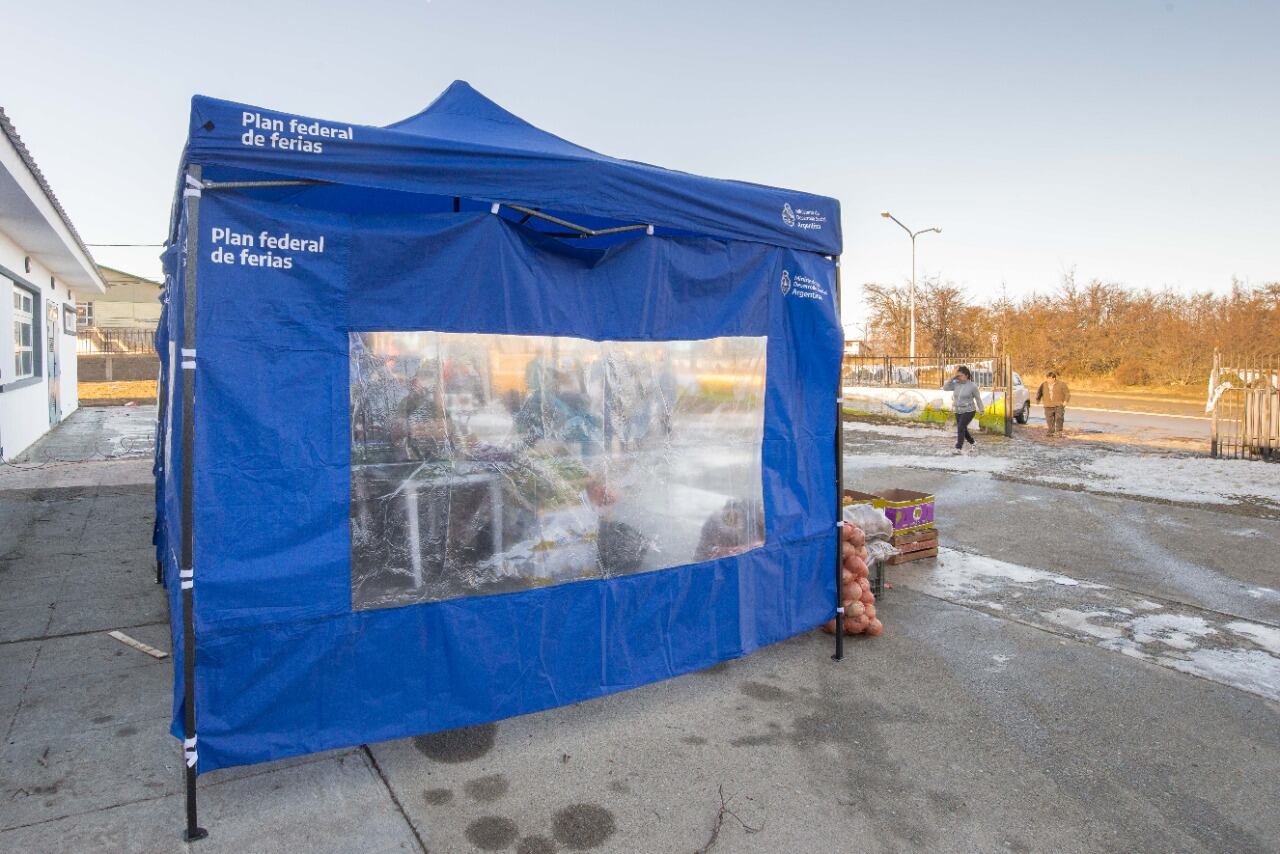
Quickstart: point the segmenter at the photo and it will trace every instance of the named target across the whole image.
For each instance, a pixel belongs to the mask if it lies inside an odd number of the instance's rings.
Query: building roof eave
[[[30,192],[28,187],[22,188],[47,228],[56,236],[66,260],[73,264],[45,263],[56,272],[67,286],[77,290],[100,293],[105,292],[105,284],[89,250],[63,207],[4,109],[0,106],[0,132],[12,147],[38,191],[38,197]],[[32,252],[40,256],[42,261],[53,260],[44,258],[48,253]],[[17,174],[12,178],[20,186],[24,183]]]

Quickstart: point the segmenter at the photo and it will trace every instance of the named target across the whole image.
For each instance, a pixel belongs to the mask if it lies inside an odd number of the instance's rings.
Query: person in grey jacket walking
[[[976,443],[967,427],[984,407],[978,387],[973,381],[970,369],[964,365],[957,367],[953,377],[945,382],[943,389],[953,392],[953,407],[956,415],[957,437],[954,453],[960,454],[966,441],[972,448]]]

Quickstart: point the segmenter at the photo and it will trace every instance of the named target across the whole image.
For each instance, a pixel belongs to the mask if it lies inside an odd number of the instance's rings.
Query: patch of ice
[[[1226,624],[1225,628],[1237,635],[1248,638],[1274,655],[1280,656],[1280,628],[1243,621],[1234,621]]]
[[[1102,588],[1097,585],[1054,573],[1014,564],[980,555],[944,548],[940,548],[937,562],[932,571],[921,575],[920,580],[924,592],[948,598],[985,599],[984,595],[998,592],[1003,596],[1017,597],[1016,591],[1007,591],[1009,587],[1016,585],[1054,584],[1087,588]]]
[[[1259,650],[1222,649],[1210,648],[1193,650],[1184,657],[1159,656],[1158,661],[1168,667],[1207,678],[1276,700],[1280,700],[1280,659]]]
[[[1103,641],[1099,644],[1101,648],[1120,653],[1130,657],[1142,660],[1152,660],[1153,657],[1149,654],[1138,644],[1126,637],[1120,637]]]
[[[849,453],[844,456],[845,470],[877,467],[898,468],[916,468],[963,473],[1001,474],[1011,470],[1016,463],[1012,460],[989,456],[954,455],[940,456],[921,454],[914,455],[900,454],[873,454]]]
[[[901,437],[925,439],[954,439],[954,433],[937,428],[923,425],[916,427],[870,422],[845,421],[844,426],[845,432],[858,432]]]
[[[1233,504],[1242,498],[1257,499],[1273,504],[1280,504],[1280,480],[1268,466],[1249,461],[1190,457],[1184,458],[1137,454],[1106,454],[1084,464],[1085,477],[1046,475],[1041,478],[1047,481],[1076,486],[1092,491],[1133,495],[1189,503]]]
[[[1254,587],[1247,590],[1248,595],[1252,598],[1259,599],[1280,596],[1280,593],[1273,589],[1265,587]]]
[[[1171,613],[1137,617],[1130,624],[1134,640],[1139,644],[1147,644],[1157,642],[1178,650],[1191,650],[1199,646],[1198,640],[1218,632],[1201,617]]]
[[[1094,637],[1106,640],[1116,640],[1122,638],[1124,633],[1121,629],[1111,626],[1102,626],[1091,623],[1090,619],[1112,616],[1106,611],[1078,611],[1067,608],[1058,608],[1051,611],[1041,612],[1042,616],[1053,623]]]
[[[1150,662],[1280,701],[1280,627],[1218,616],[1201,610],[1143,599],[1125,591],[979,555],[943,548],[934,569],[911,575],[903,581],[913,590],[986,611],[990,619],[1012,618],[1042,628],[1058,627],[1074,638],[1129,657]]]

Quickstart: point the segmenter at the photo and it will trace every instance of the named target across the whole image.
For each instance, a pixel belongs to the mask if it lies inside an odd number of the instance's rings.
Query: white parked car
[[[1018,424],[1026,424],[1030,418],[1031,398],[1030,392],[1024,384],[1020,373],[1014,371],[1012,375],[1013,383],[1014,418]]]

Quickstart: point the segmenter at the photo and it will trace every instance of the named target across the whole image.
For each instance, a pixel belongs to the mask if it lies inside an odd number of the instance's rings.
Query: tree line
[[[1234,353],[1280,355],[1280,281],[1252,287],[1234,280],[1230,292],[1222,295],[1133,289],[1095,279],[1082,286],[1068,273],[1054,292],[1013,299],[1003,297],[984,304],[972,303],[959,286],[933,277],[917,283],[917,354],[978,356],[1011,351],[1018,369],[1031,375],[1052,369],[1073,377],[1111,380],[1122,385],[1181,385],[1205,383],[1215,346]],[[869,314],[865,334],[865,353],[905,355],[909,350],[910,284],[890,285],[871,283],[862,286]]]

